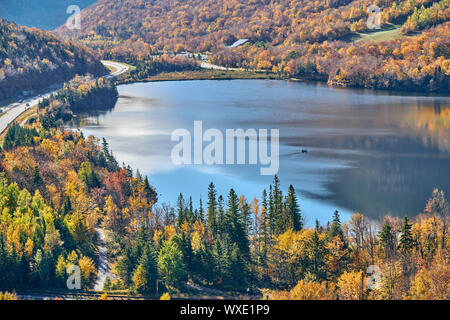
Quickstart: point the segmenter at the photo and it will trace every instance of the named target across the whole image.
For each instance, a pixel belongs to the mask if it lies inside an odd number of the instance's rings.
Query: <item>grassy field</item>
[[[395,25],[389,24],[391,25],[384,26],[382,30],[372,32],[362,33],[358,33],[358,37],[353,40],[356,42],[361,42],[372,41],[372,40],[376,42],[387,41],[399,38],[403,36],[404,36],[401,31],[401,25]]]
[[[159,81],[165,81],[188,80],[220,80],[243,79],[277,79],[279,78],[276,74],[268,72],[260,72],[240,70],[235,71],[211,70],[205,70],[188,71],[180,72],[173,72],[163,73],[150,77],[141,80],[142,82]],[[134,81],[131,79],[127,79],[122,83],[130,82]]]

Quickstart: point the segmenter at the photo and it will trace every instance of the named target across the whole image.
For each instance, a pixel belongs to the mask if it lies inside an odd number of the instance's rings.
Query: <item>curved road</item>
[[[37,105],[42,98],[48,97],[58,90],[54,90],[45,94],[39,95],[22,101],[9,104],[5,109],[6,109],[0,117],[0,134],[4,132],[13,121],[28,109]],[[106,245],[105,240],[105,235],[103,230],[99,228],[95,228],[98,235],[98,249],[99,253],[98,270],[98,274],[94,289],[96,291],[102,291],[107,277],[112,279],[114,276],[109,270]],[[106,66],[114,69],[115,70],[104,78],[111,79],[130,71],[128,66],[117,62],[109,61],[100,61]],[[24,297],[30,299],[31,296],[26,296]],[[24,124],[24,120],[21,125]]]
[[[20,102],[15,102],[10,104],[5,107],[6,111],[0,114],[0,134],[4,132],[11,123],[24,112],[29,108],[33,107],[38,104],[41,99],[47,97],[57,92],[57,90],[55,90],[44,94],[29,98]],[[115,70],[104,78],[111,79],[125,73],[129,71],[129,67],[124,64],[112,61],[101,61],[105,66],[113,68]]]

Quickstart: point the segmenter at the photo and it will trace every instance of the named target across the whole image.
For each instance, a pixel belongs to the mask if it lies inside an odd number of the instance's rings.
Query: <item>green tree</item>
[[[294,187],[290,185],[288,190],[288,194],[286,198],[286,211],[288,226],[292,228],[294,231],[298,231],[302,229],[303,225],[303,223],[300,210],[297,199],[296,193]]]
[[[381,231],[379,235],[379,244],[381,249],[383,249],[385,258],[388,259],[392,259],[395,254],[396,246],[395,239],[395,235],[389,222],[386,221],[383,226]]]
[[[187,219],[186,213],[185,202],[182,193],[179,194],[177,201],[177,222],[178,226],[181,226]]]
[[[342,231],[341,223],[340,219],[339,212],[336,210],[333,215],[333,220],[330,229],[328,233],[328,237],[330,240],[337,236],[341,239],[343,243],[346,243],[344,236],[343,229]]]
[[[153,247],[149,241],[146,247],[145,247],[141,257],[139,260],[139,265],[135,272],[133,277],[133,281],[135,285],[137,290],[142,293],[156,293],[156,282],[158,278],[158,273],[156,257],[155,251]]]
[[[326,250],[324,241],[320,239],[319,234],[316,229],[313,235],[307,244],[307,251],[309,262],[309,267],[308,269],[315,280],[324,280],[326,277],[326,265],[325,260]]]
[[[241,212],[238,207],[238,198],[233,188],[229,191],[228,202],[228,209],[226,213],[225,222],[225,232],[227,232],[232,242],[237,244],[239,248],[242,255],[248,260],[250,256],[249,243],[245,230],[245,226]]]
[[[186,272],[186,268],[183,262],[183,255],[181,250],[173,239],[164,243],[160,251],[158,259],[158,267],[161,277],[171,284],[181,281],[185,280],[187,274]]]
[[[217,222],[217,203],[216,198],[217,194],[213,182],[211,182],[208,188],[207,217],[208,227],[210,232],[214,238],[217,236],[218,227]]]
[[[100,185],[99,181],[95,173],[92,168],[92,164],[89,162],[83,162],[81,165],[80,169],[78,174],[80,181],[84,183],[88,189],[99,187]]]
[[[282,234],[286,229],[286,220],[283,214],[284,205],[283,204],[283,196],[282,191],[280,185],[280,180],[276,174],[273,181],[272,197],[271,204],[272,202],[272,207],[269,213],[270,217],[269,219],[273,222],[274,234],[277,235]]]
[[[414,247],[416,243],[413,237],[411,230],[412,224],[408,224],[408,219],[405,215],[404,220],[404,222],[402,226],[400,238],[398,248],[403,254],[407,254]]]

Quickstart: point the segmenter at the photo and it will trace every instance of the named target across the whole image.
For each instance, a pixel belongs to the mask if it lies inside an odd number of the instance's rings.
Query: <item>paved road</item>
[[[98,250],[99,254],[98,269],[97,279],[94,287],[94,291],[102,291],[104,287],[104,284],[107,278],[113,279],[114,276],[109,270],[108,260],[107,255],[106,240],[104,230],[100,228],[95,228],[98,236]]]
[[[56,93],[56,90],[41,95],[29,98],[21,102],[15,102],[10,104],[6,106],[4,111],[0,118],[0,134],[4,132],[11,123],[24,112],[29,108],[33,107],[38,104],[41,99],[45,97],[48,97],[52,94]],[[112,67],[116,70],[104,78],[110,79],[116,77],[129,71],[129,66],[116,62],[110,61],[101,61],[106,66]]]
[[[8,105],[0,118],[0,134],[4,132],[9,125],[13,121],[30,107],[32,107],[38,104],[40,100],[44,97],[48,97],[49,96],[56,91],[51,92],[44,95],[27,99],[22,102],[16,102]]]
[[[224,71],[229,70],[233,70],[232,68],[228,68],[221,66],[216,65],[208,63],[209,62],[202,61],[200,65],[201,68],[206,69],[220,70]]]
[[[108,61],[102,60],[102,64],[108,67],[111,67],[115,69],[115,71],[111,73],[108,76],[104,77],[109,79],[115,77],[116,77],[129,71],[129,67],[127,65],[120,63],[112,61]]]

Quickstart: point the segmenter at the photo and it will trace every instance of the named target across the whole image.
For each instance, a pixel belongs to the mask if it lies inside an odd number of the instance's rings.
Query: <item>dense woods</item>
[[[236,49],[232,52],[224,49],[215,53],[211,59],[213,63],[229,66],[243,66],[251,68],[269,69],[281,75],[326,81],[334,85],[387,89],[449,92],[450,74],[450,56],[448,31],[450,30],[450,21],[424,32],[420,35],[378,43],[370,42],[357,43],[335,42],[328,42],[300,45],[288,49],[281,47],[258,50],[244,47]]]
[[[83,288],[91,288],[96,277],[96,226],[102,226],[107,232],[109,255],[116,278],[106,280],[105,290],[126,290],[132,294],[142,294],[155,297],[157,282],[160,294],[167,292],[176,295],[190,289],[192,284],[235,294],[247,294],[274,299],[448,299],[450,292],[448,221],[449,205],[442,191],[434,190],[422,214],[413,219],[402,219],[386,216],[383,221],[373,222],[356,212],[348,221],[342,222],[338,212],[331,214],[329,223],[306,227],[300,200],[292,184],[284,194],[278,177],[257,199],[248,200],[231,189],[227,195],[219,195],[213,183],[208,186],[207,197],[196,206],[190,197],[180,194],[176,207],[158,203],[157,193],[147,178],[124,164],[119,166],[106,141],[100,141],[92,136],[85,138],[81,132],[63,130],[64,114],[71,115],[74,110],[85,110],[82,106],[92,100],[91,94],[110,95],[111,102],[118,97],[115,87],[103,79],[93,80],[87,77],[77,77],[50,99],[42,101],[37,114],[28,120],[24,127],[13,125],[7,131],[1,155],[0,197],[1,201],[0,230],[0,287],[5,290],[28,288],[64,288],[67,267],[76,263],[81,270]],[[4,294],[3,299],[15,299],[14,295]]]
[[[173,57],[171,58],[164,55],[159,57],[149,57],[145,59],[139,60],[135,60],[136,69],[132,70],[129,76],[133,82],[134,81],[144,79],[149,77],[155,75],[165,72],[179,72],[184,71],[199,70],[200,68],[196,62],[192,60],[181,57]]]
[[[40,101],[38,106],[40,110],[39,116],[39,120],[43,127],[47,129],[55,126],[62,125],[64,121],[68,121],[72,119],[75,113],[82,113],[90,110],[95,111],[110,110],[115,104],[118,98],[117,88],[111,83],[103,78],[94,79],[90,76],[77,76],[73,79],[64,85],[62,89],[58,90],[57,93],[49,98],[45,98]],[[31,122],[35,121],[35,117],[32,117]]]
[[[186,290],[186,281],[230,292],[246,292],[249,287],[252,294],[262,294],[272,299],[448,299],[450,292],[448,285],[450,274],[448,262],[448,206],[443,193],[436,190],[426,205],[424,213],[413,220],[388,217],[378,223],[369,222],[361,213],[354,214],[348,222],[342,223],[338,212],[334,213],[331,222],[321,226],[317,220],[314,228],[304,227],[300,204],[293,187],[289,187],[287,195],[283,195],[279,181],[276,176],[267,193],[264,189],[261,199],[254,199],[250,202],[231,189],[226,197],[217,194],[213,182],[208,188],[208,198],[196,208],[192,203],[192,198],[179,197],[176,208],[165,206],[154,207],[144,216],[140,227],[133,232],[118,214],[121,210],[109,198],[105,213],[109,224],[116,226],[112,229],[120,258],[115,268],[120,278],[108,283],[108,288],[125,288],[142,293],[155,294],[156,278],[172,293]],[[378,271],[380,278],[373,287],[367,282],[372,272],[370,268]]]
[[[10,127],[6,133],[1,158],[0,190],[1,195],[0,238],[0,287],[6,289],[12,288],[17,289],[29,287],[65,287],[67,265],[75,264],[80,267],[83,287],[90,287],[96,275],[96,266],[95,233],[93,228],[101,218],[105,200],[109,196],[123,200],[121,204],[124,208],[128,206],[127,195],[141,185],[146,187],[148,202],[155,201],[155,192],[146,181],[132,178],[130,172],[117,164],[105,141],[101,144],[95,137],[84,138],[80,132],[72,132],[64,130],[56,114],[80,108],[83,110],[92,100],[92,94],[104,95],[108,92],[112,100],[117,99],[116,88],[101,78],[96,81],[86,78],[76,78],[55,96],[42,102],[37,115],[31,118],[23,128],[17,124]]]
[[[160,52],[180,52],[185,51],[211,53],[211,61],[219,65],[273,71],[281,77],[297,77],[325,81],[333,85],[388,89],[448,92],[449,88],[449,1],[408,0],[402,1],[335,0],[331,1],[259,1],[255,0],[225,1],[212,0],[204,1],[154,1],[130,0],[119,2],[107,0],[102,0],[82,11],[83,25],[81,32],[73,32],[62,27],[57,30],[58,34],[70,38],[75,38],[95,49],[102,55],[123,56],[136,56],[139,60]],[[373,3],[381,8],[380,21],[382,31],[394,27],[399,29],[392,41],[364,42],[364,34],[374,33],[367,27],[368,9]],[[245,45],[235,48],[226,47],[238,39],[250,39]],[[416,32],[429,29],[422,34]]]
[[[207,197],[195,205],[190,195],[179,194],[176,206],[158,203],[158,194],[145,175],[125,164],[119,164],[106,141],[64,128],[64,123],[89,110],[107,110],[116,104],[118,93],[115,85],[104,78],[93,78],[106,72],[91,50],[57,38],[52,34],[0,20],[0,99],[8,98],[25,90],[38,89],[71,79],[52,97],[40,100],[36,113],[24,123],[11,125],[5,133],[0,154],[0,291],[30,288],[65,288],[68,265],[80,266],[83,290],[92,288],[97,274],[96,226],[104,228],[107,234],[108,254],[115,277],[107,280],[104,290],[117,290],[154,297],[166,292],[177,295],[197,287],[218,290],[225,296],[249,295],[271,299],[450,299],[449,234],[449,205],[443,191],[434,190],[422,213],[413,218],[385,216],[381,221],[370,221],[360,212],[343,222],[338,212],[331,213],[329,223],[309,223],[302,211],[302,201],[292,184],[285,193],[277,176],[259,198],[247,199],[231,189],[226,195],[219,195],[213,182],[207,187]],[[74,33],[61,27],[57,32],[67,38],[74,38],[96,50],[98,57],[115,58],[135,65],[128,78],[137,81],[162,72],[199,70],[196,61],[178,57],[169,57],[161,52],[208,52],[212,63],[228,67],[270,71],[282,78],[294,77],[326,81],[331,85],[404,90],[422,90],[448,93],[450,80],[449,1],[408,0],[402,1],[381,0],[374,2],[382,8],[382,27],[396,25],[400,36],[388,41],[365,41],[368,0],[281,1],[247,0],[223,1],[215,0],[101,1],[83,12],[83,29]],[[236,49],[227,47],[241,37],[250,41]],[[16,294],[0,292],[0,299],[18,299]]]
[[[0,100],[13,97],[25,91],[45,89],[49,86],[62,83],[71,79],[77,74],[85,74],[89,73],[96,76],[105,74],[107,71],[88,49],[67,41],[61,41],[56,36],[49,32],[18,26],[13,23],[0,19]]]

